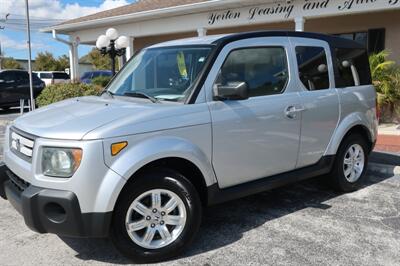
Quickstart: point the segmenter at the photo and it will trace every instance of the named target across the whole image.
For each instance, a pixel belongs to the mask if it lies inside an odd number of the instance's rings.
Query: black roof
[[[244,39],[262,37],[297,37],[315,39],[322,40],[328,42],[330,46],[341,48],[366,49],[364,46],[352,40],[345,39],[340,37],[318,33],[307,32],[289,31],[255,31],[252,32],[237,33],[225,36],[213,42],[215,44],[223,46],[231,42]]]

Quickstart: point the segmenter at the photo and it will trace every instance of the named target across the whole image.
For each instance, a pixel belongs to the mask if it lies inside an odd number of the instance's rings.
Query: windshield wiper
[[[161,102],[157,99],[143,92],[126,92],[125,91],[124,96],[135,97],[145,98],[148,99],[154,103],[158,103]]]

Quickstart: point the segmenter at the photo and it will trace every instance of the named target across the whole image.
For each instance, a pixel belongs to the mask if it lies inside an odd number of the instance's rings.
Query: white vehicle
[[[179,255],[193,240],[200,226],[204,207],[278,187],[293,182],[321,175],[329,180],[336,189],[346,192],[356,190],[364,180],[369,155],[375,144],[377,132],[376,93],[371,81],[368,58],[365,48],[352,41],[320,34],[292,32],[257,32],[193,38],[162,43],[142,50],[115,77],[103,95],[70,99],[42,108],[20,117],[7,129],[4,151],[4,164],[0,168],[0,195],[8,200],[22,215],[28,227],[38,232],[81,237],[110,237],[120,252],[136,262],[151,262],[163,260]]]
[[[58,71],[36,71],[33,73],[36,73],[39,78],[45,82],[46,86],[53,84],[66,83],[70,83],[70,77],[66,72]]]

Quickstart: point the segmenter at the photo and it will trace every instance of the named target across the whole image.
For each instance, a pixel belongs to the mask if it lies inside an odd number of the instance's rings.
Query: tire
[[[352,134],[345,138],[341,144],[336,155],[335,161],[332,170],[330,174],[330,179],[331,183],[336,190],[343,192],[351,192],[357,190],[363,182],[365,178],[365,173],[367,168],[369,151],[367,143],[365,139],[362,135],[358,134]],[[358,151],[359,156],[355,156],[353,161],[352,159],[351,152],[356,155]],[[362,163],[360,158],[363,158]],[[345,163],[345,158],[346,160],[346,166]]]
[[[122,254],[136,263],[148,263],[161,261],[173,258],[182,253],[184,249],[190,245],[199,229],[201,223],[202,213],[202,205],[198,194],[191,182],[178,172],[162,168],[158,168],[134,177],[133,182],[128,183],[122,192],[115,207],[110,232],[110,237],[114,245]],[[153,195],[162,194],[159,206],[156,213],[153,212],[154,209],[150,207],[153,203]],[[128,233],[127,223],[132,222],[131,225],[139,225],[138,221],[146,224],[144,228],[143,224],[134,229],[142,227],[142,229]],[[172,211],[168,211],[168,207],[173,205],[166,206],[173,197],[178,204]],[[144,241],[146,234],[152,230],[157,230],[150,242]],[[169,215],[174,215],[173,218],[182,217],[174,222],[179,225],[171,225],[171,220]],[[163,239],[168,239],[165,233],[165,228],[170,232],[171,238],[167,241]],[[147,209],[140,209],[140,204],[138,202],[143,204]],[[163,231],[164,238],[160,237]],[[139,206],[133,209],[132,206]],[[140,210],[141,214],[135,210]],[[182,218],[186,215],[186,219]]]

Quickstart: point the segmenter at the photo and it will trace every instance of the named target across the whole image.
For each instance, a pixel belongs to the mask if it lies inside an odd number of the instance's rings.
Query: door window
[[[323,47],[297,46],[295,50],[296,50],[296,54],[298,67],[299,77],[301,81],[307,90],[318,90],[327,89],[330,87],[329,78],[327,59],[325,51]]]
[[[7,71],[5,72],[0,73],[0,80],[4,80],[4,82],[10,83],[15,81],[15,77],[13,72]]]
[[[20,71],[22,72],[15,72],[16,80],[18,83],[22,84],[29,83],[29,74],[26,72]]]
[[[252,97],[258,96],[278,94],[283,92],[289,79],[288,72],[288,66],[285,49],[282,47],[260,47],[255,48],[248,48],[235,50],[230,53],[224,63],[217,78],[216,83],[217,84],[225,85],[232,82],[246,82],[249,89],[249,96]]]

